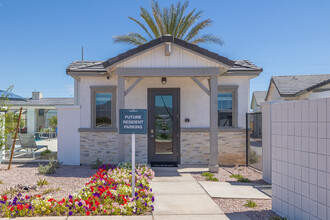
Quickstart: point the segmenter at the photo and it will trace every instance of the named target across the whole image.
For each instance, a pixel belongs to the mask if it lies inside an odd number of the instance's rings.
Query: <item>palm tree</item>
[[[125,35],[120,35],[114,36],[114,43],[126,43],[136,45],[140,45],[146,43],[151,40],[158,38],[167,34],[194,44],[205,43],[215,43],[222,46],[223,42],[220,37],[210,34],[205,34],[199,35],[200,31],[213,24],[212,19],[206,19],[201,21],[197,21],[202,17],[202,11],[197,11],[194,9],[188,13],[185,13],[187,8],[188,8],[189,2],[187,1],[183,3],[179,2],[175,5],[171,4],[169,8],[165,7],[161,9],[157,1],[153,0],[151,2],[151,13],[146,9],[140,6],[140,16],[146,24],[132,17],[127,17],[131,20],[138,24],[145,32],[146,36],[144,36],[136,32],[131,32]]]

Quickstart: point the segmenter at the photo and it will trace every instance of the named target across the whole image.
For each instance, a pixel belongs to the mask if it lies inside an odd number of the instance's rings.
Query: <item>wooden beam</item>
[[[134,89],[137,84],[144,78],[141,77],[139,78],[133,82],[131,86],[125,91],[124,95],[126,96],[130,91]]]
[[[210,92],[209,89],[206,88],[197,78],[193,76],[193,77],[190,78],[203,90],[206,94],[210,96]]]

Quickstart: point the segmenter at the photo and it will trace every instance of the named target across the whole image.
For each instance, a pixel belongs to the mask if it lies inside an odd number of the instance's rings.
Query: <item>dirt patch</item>
[[[238,166],[234,167],[221,167],[219,168],[219,172],[214,174],[217,179],[221,182],[234,182],[238,180],[235,178],[233,178],[229,177],[233,174],[237,174],[236,175],[240,174],[251,181],[251,183],[266,184],[262,179],[262,173],[254,168],[242,166]],[[201,175],[203,173],[191,173],[194,178],[198,181],[206,181],[206,178]]]
[[[29,189],[21,192],[22,194],[27,195],[32,195],[45,193],[47,191],[49,192],[42,196],[51,196],[57,199],[67,197],[83,188],[85,184],[89,181],[89,177],[97,171],[85,166],[73,166],[63,165],[57,169],[55,173],[50,175],[42,175],[38,173],[38,165],[32,164],[13,164],[10,170],[7,171],[8,165],[0,165],[0,180],[3,182],[0,185],[0,195],[7,191],[11,188],[22,188],[22,186],[28,187]],[[40,179],[45,179],[49,184],[42,187],[37,187],[37,181]]]
[[[262,199],[255,199],[251,200],[254,201],[257,205],[257,207],[251,208],[243,205],[247,203],[247,199],[231,199],[213,198],[213,201],[222,209],[224,213],[241,213],[246,215],[252,219],[261,220],[267,219],[277,216],[271,209],[272,207],[271,200],[267,199],[268,200]]]

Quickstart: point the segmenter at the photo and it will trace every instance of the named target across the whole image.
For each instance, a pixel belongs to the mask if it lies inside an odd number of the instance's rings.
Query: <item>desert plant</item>
[[[213,173],[208,172],[204,172],[203,171],[202,176],[206,177],[206,180],[209,181],[218,181],[218,180],[214,175]]]
[[[241,182],[247,183],[252,182],[247,178],[246,178],[240,174],[236,175],[238,174],[233,174],[229,177],[237,179],[240,183]]]
[[[101,165],[103,164],[101,160],[100,161],[98,157],[95,162],[96,163],[92,165],[92,169],[98,169],[100,166]]]
[[[48,194],[53,192],[57,192],[61,190],[59,186],[58,188],[54,188],[46,189],[42,191],[42,195]]]
[[[55,171],[58,167],[59,169],[60,164],[59,162],[54,160],[54,158],[51,158],[49,163],[46,165],[45,166],[41,164],[39,164],[38,170],[40,174],[50,174],[55,173]]]
[[[37,185],[41,187],[43,187],[45,185],[49,185],[49,182],[45,179],[38,178],[40,179],[37,181]]]
[[[250,200],[249,201],[248,199],[246,204],[244,204],[244,206],[252,208],[257,207],[257,205],[254,201]]]
[[[127,17],[142,28],[146,35],[147,36],[143,36],[139,33],[135,32],[131,32],[125,35],[114,36],[114,43],[126,43],[136,45],[140,45],[148,42],[149,40],[159,38],[167,34],[194,44],[203,43],[215,43],[220,45],[224,44],[221,38],[212,34],[204,34],[200,35],[200,32],[204,29],[212,25],[213,21],[210,19],[200,20],[202,16],[202,11],[196,11],[196,8],[186,14],[189,3],[188,1],[183,3],[179,2],[176,5],[172,4],[168,7],[160,8],[158,2],[153,0],[151,3],[151,13],[146,9],[140,6],[140,16],[146,24],[132,17]]]
[[[248,158],[249,156],[249,163],[251,164],[255,164],[259,162],[259,157],[256,151],[252,150],[250,150],[249,153]]]
[[[43,156],[47,154],[52,153],[49,149],[47,149],[40,153],[41,156]]]

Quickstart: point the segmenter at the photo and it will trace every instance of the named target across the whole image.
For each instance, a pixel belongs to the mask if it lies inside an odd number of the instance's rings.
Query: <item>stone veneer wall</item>
[[[147,139],[147,135],[145,134],[136,134],[136,145],[135,143],[136,151],[136,163],[142,163],[147,164],[148,162],[148,154]],[[132,157],[131,153],[132,153],[131,143],[132,143],[131,139],[132,135],[125,135],[125,160],[127,161],[131,161],[131,157]]]
[[[209,132],[200,132],[190,131],[188,132],[181,132],[181,164],[208,164],[209,162],[210,154],[210,150],[209,146],[210,146]]]
[[[117,163],[118,145],[118,133],[114,132],[80,132],[80,164],[94,164],[98,157],[103,163]],[[209,144],[209,131],[185,131],[181,133],[181,164],[208,164],[210,155]],[[245,165],[245,130],[239,130],[237,131],[219,131],[218,137],[219,149],[219,165]],[[148,163],[148,158],[147,135],[136,135],[136,150],[137,154],[136,159],[136,163]],[[126,161],[131,161],[131,135],[125,135],[125,157]]]
[[[237,131],[231,131],[219,132],[218,135],[218,145],[219,155],[218,157],[219,165],[245,165],[246,163],[246,133],[244,129]]]
[[[219,155],[218,159],[220,165],[245,165],[246,161],[246,156],[245,151],[246,147],[245,138],[245,130],[239,130],[235,131],[219,131],[218,136],[218,145]],[[209,131],[188,131],[186,132],[181,132],[181,164],[208,164],[210,155],[209,144]]]
[[[80,132],[80,164],[94,164],[98,157],[103,163],[108,163],[112,164],[117,163],[118,145],[118,132]]]

